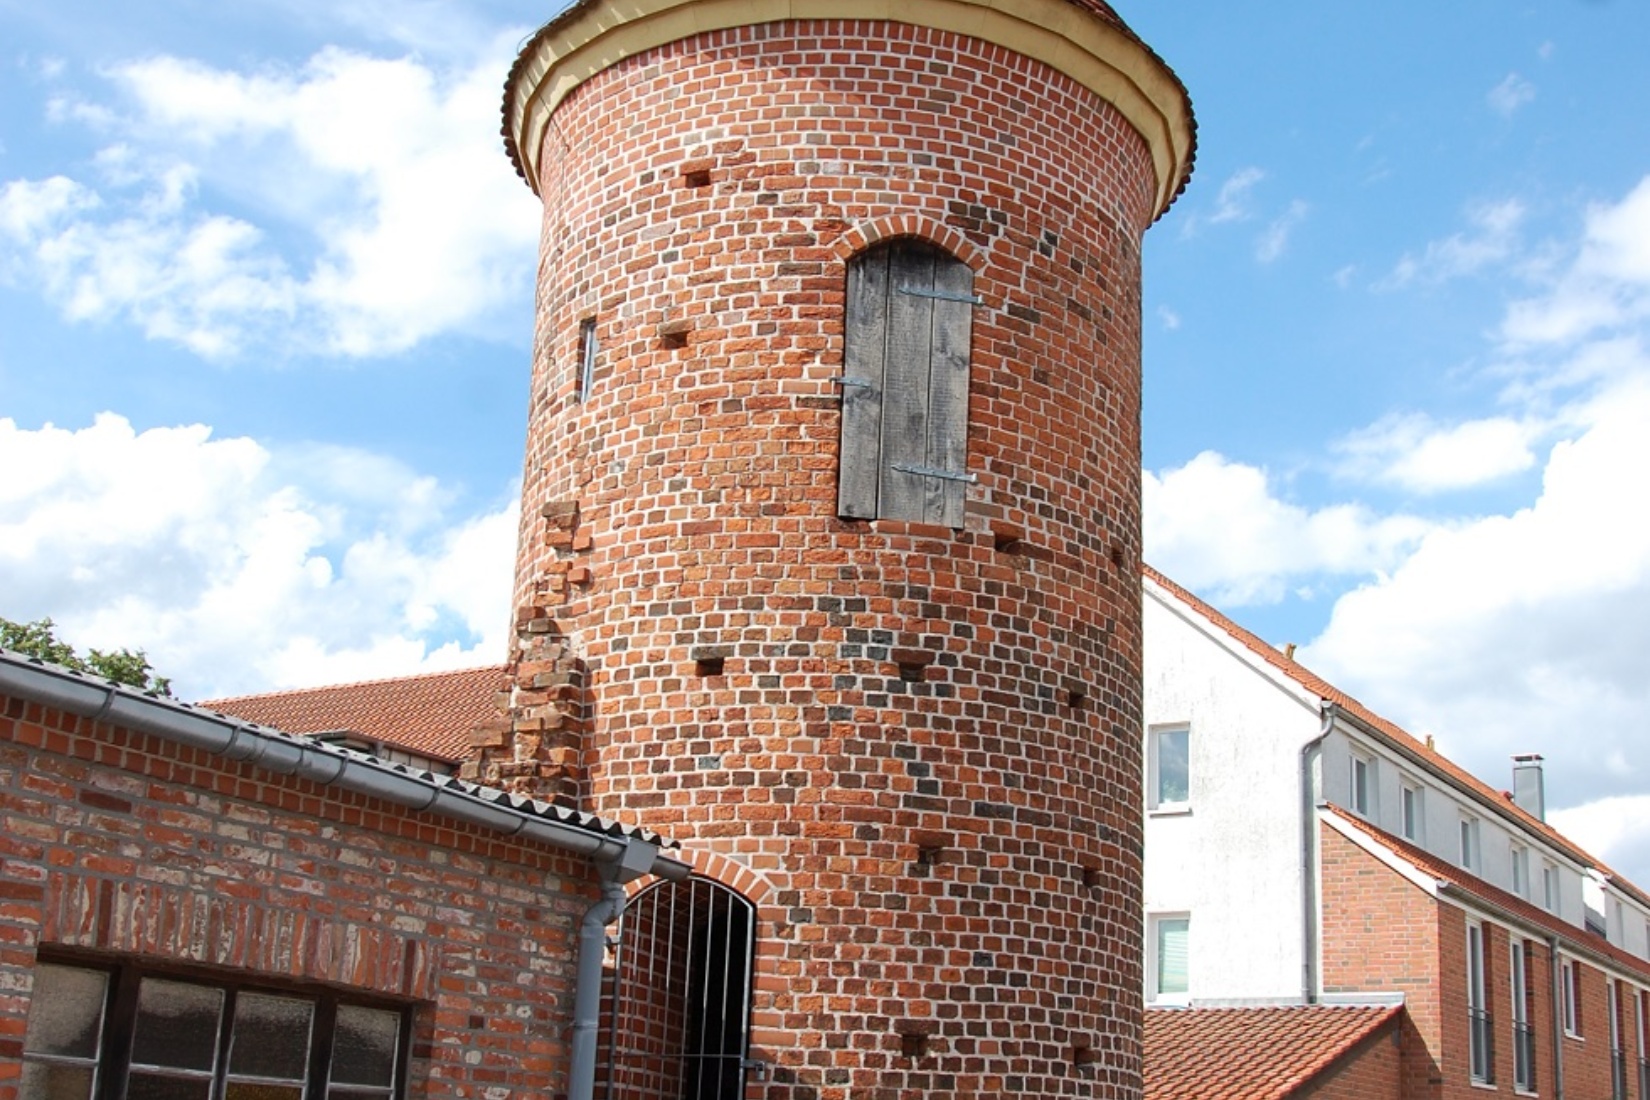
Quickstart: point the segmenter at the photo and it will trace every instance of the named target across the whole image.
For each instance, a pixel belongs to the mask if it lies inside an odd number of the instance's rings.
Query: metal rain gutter
[[[485,788],[473,791],[452,786],[430,776],[344,749],[142,693],[110,681],[102,681],[0,649],[0,692],[82,717],[107,722],[280,775],[291,776],[377,798],[408,809],[543,844],[619,869],[624,879],[647,873],[678,881],[690,874],[690,866],[663,854],[658,844],[638,836],[616,836],[545,817],[508,804],[506,793]]]

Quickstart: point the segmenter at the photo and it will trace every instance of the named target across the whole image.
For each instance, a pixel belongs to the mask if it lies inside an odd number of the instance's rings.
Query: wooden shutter
[[[973,301],[971,269],[942,250],[919,241],[898,241],[856,256],[848,270],[838,513],[846,517],[905,519],[961,528],[963,524],[967,461],[968,376]]]

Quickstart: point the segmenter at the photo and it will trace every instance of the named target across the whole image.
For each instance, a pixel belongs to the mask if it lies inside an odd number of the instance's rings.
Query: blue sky
[[[1190,86],[1201,128],[1193,187],[1147,237],[1145,462],[1148,558],[1273,642],[1298,642],[1308,663],[1499,785],[1513,751],[1542,751],[1561,825],[1650,884],[1650,763],[1641,729],[1650,694],[1650,103],[1650,9],[1624,0],[1351,4],[1119,1],[1120,10]],[[0,1],[0,616],[53,616],[78,645],[141,646],[190,698],[495,662],[503,657],[530,340],[536,210],[497,139],[499,85],[518,44],[556,5],[295,0],[108,4]]]

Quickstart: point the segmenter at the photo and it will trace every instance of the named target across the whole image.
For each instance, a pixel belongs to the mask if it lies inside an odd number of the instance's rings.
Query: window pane
[[[133,1071],[129,1078],[125,1100],[210,1100],[212,1080],[209,1076],[170,1076],[152,1073]]]
[[[31,1000],[24,1047],[28,1052],[69,1057],[95,1059],[98,1055],[108,980],[107,972],[42,963],[36,968],[34,990]]]
[[[210,1072],[214,1068],[224,994],[220,989],[172,981],[144,978],[140,987],[132,1060],[134,1065],[169,1067]]]
[[[1414,841],[1417,836],[1417,801],[1418,793],[1415,789],[1405,786],[1402,792],[1403,831],[1406,838]]]
[[[24,1062],[22,1069],[20,1100],[89,1100],[94,1082],[94,1068],[90,1066],[71,1066]]]
[[[1184,729],[1159,731],[1155,734],[1157,750],[1157,804],[1185,803],[1189,801],[1189,731]]]
[[[237,998],[229,1068],[231,1075],[302,1081],[307,1073],[313,1003],[295,998],[243,993]]]
[[[337,1011],[331,1072],[331,1081],[336,1085],[354,1085],[387,1088],[393,1085],[396,1066],[395,1058],[402,1017],[399,1012],[346,1005],[340,1005]]]
[[[1188,948],[1189,918],[1163,919],[1157,922],[1157,992],[1164,994],[1185,993],[1188,989]]]

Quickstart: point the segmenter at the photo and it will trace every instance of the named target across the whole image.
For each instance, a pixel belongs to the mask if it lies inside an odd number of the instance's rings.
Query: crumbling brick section
[[[510,686],[498,697],[499,717],[471,731],[472,755],[460,771],[464,778],[578,809],[583,777],[580,758],[585,711],[583,667],[556,617],[572,591],[589,582],[589,568],[576,563],[578,554],[590,547],[588,531],[580,531],[580,510],[577,500],[556,500],[539,509],[543,528],[542,545],[549,551],[528,601],[518,608],[514,624],[515,640],[507,670]]]

